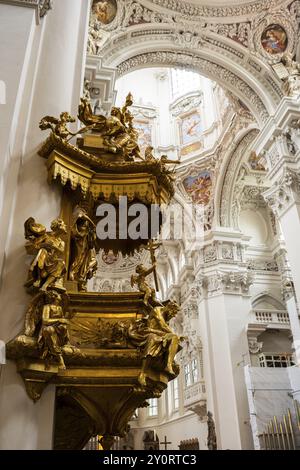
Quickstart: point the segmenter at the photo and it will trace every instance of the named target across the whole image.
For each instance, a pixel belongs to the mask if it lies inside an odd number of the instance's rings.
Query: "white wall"
[[[33,9],[20,7],[6,8],[6,23],[10,26],[10,31],[0,28],[0,44],[7,44],[7,40],[18,36],[18,26],[24,18],[24,25],[33,27],[31,44],[25,42],[26,33],[19,41],[24,41],[24,48],[19,44],[15,44],[22,56],[20,60],[21,64],[27,62],[26,72],[22,78],[14,77],[13,61],[9,54],[6,55],[8,76],[14,89],[13,97],[18,93],[18,87],[22,85],[19,108],[14,111],[13,119],[16,125],[17,132],[11,143],[11,151],[8,169],[9,179],[5,199],[6,218],[1,225],[2,245],[5,262],[2,271],[2,283],[0,293],[0,304],[6,307],[1,309],[0,316],[1,339],[8,341],[22,331],[26,309],[30,299],[23,286],[26,279],[28,266],[30,259],[26,256],[24,246],[24,222],[30,215],[49,227],[51,221],[60,214],[60,192],[47,184],[47,175],[44,160],[36,154],[40,146],[48,134],[40,132],[38,125],[41,118],[46,115],[58,116],[62,111],[76,112],[83,80],[86,38],[89,4],[86,0],[54,0],[52,9],[39,26],[30,22],[30,14],[32,21],[35,14]],[[0,449],[32,449],[51,448],[54,408],[55,387],[49,387],[36,405],[27,396],[23,382],[17,373],[15,364],[9,362],[2,369],[0,392]]]
[[[151,419],[148,419],[147,426],[141,427],[135,427],[134,423],[132,423],[131,428],[134,432],[135,450],[144,450],[144,445],[142,440],[145,431],[155,429],[161,443],[164,440],[165,435],[168,441],[172,442],[172,444],[168,446],[168,450],[178,450],[179,448],[180,441],[198,438],[199,442],[200,450],[206,449],[207,439],[207,423],[200,423],[198,416],[193,413],[188,416],[182,417],[166,423],[158,425],[151,422]],[[164,450],[164,445],[160,445],[160,450]]]

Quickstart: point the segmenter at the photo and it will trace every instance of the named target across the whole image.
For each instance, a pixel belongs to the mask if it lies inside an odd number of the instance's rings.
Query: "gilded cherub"
[[[76,134],[72,133],[67,127],[67,123],[73,123],[77,120],[73,117],[67,112],[63,112],[60,114],[60,118],[56,118],[51,116],[45,116],[40,122],[39,126],[41,130],[51,129],[54,134],[62,139],[66,139],[70,136],[75,136]]]
[[[131,278],[131,287],[137,286],[140,292],[144,293],[144,302],[146,305],[148,304],[150,299],[153,301],[155,300],[155,291],[154,289],[150,287],[146,281],[146,277],[148,276],[155,271],[156,266],[155,264],[150,268],[149,269],[145,268],[142,264],[140,264],[136,267],[136,271],[137,275],[132,275]]]
[[[161,358],[164,369],[170,376],[174,377],[178,373],[174,369],[174,360],[176,353],[181,349],[180,342],[185,339],[173,332],[168,323],[173,318],[177,315],[179,308],[178,304],[172,301],[168,301],[161,305],[153,307],[148,319],[144,319],[138,320],[130,326],[128,332],[129,338],[135,346],[141,350],[143,359],[142,366],[142,370],[139,377],[139,382],[142,386],[146,386],[146,372],[150,365],[151,361],[155,358]]]
[[[47,232],[45,227],[41,224],[36,223],[33,218],[29,218],[25,223],[25,238],[29,241],[26,245],[27,252],[36,256],[30,265],[28,279],[25,286],[29,288],[33,287],[45,291],[49,288],[58,284],[62,285],[63,277],[66,271],[65,263],[63,259],[65,248],[65,243],[61,237],[67,233],[66,226],[62,219],[55,219],[51,224],[51,232]]]

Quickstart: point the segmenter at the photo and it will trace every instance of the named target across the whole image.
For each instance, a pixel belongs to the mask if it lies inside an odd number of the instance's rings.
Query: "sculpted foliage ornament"
[[[294,55],[296,47],[296,42],[298,25],[295,17],[293,17],[287,9],[283,7],[273,12],[271,10],[266,16],[265,11],[255,18],[252,24],[251,35],[252,48],[270,63],[275,63],[279,61],[284,54],[288,53]],[[283,35],[285,39],[281,44],[282,39],[280,35]]]

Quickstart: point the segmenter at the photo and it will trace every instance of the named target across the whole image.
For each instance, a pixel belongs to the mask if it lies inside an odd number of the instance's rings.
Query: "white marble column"
[[[207,297],[200,308],[200,317],[202,337],[207,337],[203,345],[204,351],[204,363],[209,364],[209,376],[205,378],[207,389],[207,409],[213,413],[216,424],[218,443],[218,449],[251,449],[252,445],[250,432],[245,423],[248,419],[248,407],[246,390],[244,380],[243,369],[248,352],[248,346],[245,328],[250,307],[248,296],[243,297],[237,275],[231,275],[237,279],[228,288],[224,286],[224,281],[219,273],[212,273],[208,278],[208,286]]]
[[[293,345],[296,364],[299,368],[300,366],[300,325],[297,307],[296,301],[294,295],[291,295],[286,301],[287,310],[289,315],[290,324],[293,338]]]
[[[26,293],[23,286],[29,261],[26,257],[24,246],[23,223],[30,215],[49,227],[50,222],[60,214],[60,190],[47,186],[45,161],[36,154],[47,135],[39,130],[38,125],[41,118],[46,115],[58,116],[61,111],[70,111],[75,116],[83,80],[88,17],[90,3],[85,0],[54,0],[53,8],[39,25],[34,25],[31,47],[24,52],[30,64],[22,78],[24,86],[17,117],[15,137],[11,143],[11,161],[8,169],[9,183],[6,196],[10,203],[10,210],[7,216],[4,249],[3,279],[0,294],[1,311],[0,316],[1,339],[8,341],[18,334],[23,328],[24,315],[30,298]],[[0,449],[51,449],[52,439],[55,390],[53,386],[46,389],[39,403],[33,404],[26,394],[24,385],[16,370],[15,364],[9,361],[7,365],[3,366],[0,387]],[[23,18],[26,8],[16,7],[10,12]],[[13,35],[18,32],[12,30],[9,34]]]
[[[253,443],[249,422],[249,411],[243,369],[249,358],[248,343],[246,331],[246,327],[251,306],[251,298],[249,289],[252,282],[252,277],[245,269],[243,261],[243,245],[246,243],[241,233],[223,229],[213,231],[207,238],[205,245],[200,254],[201,266],[196,278],[200,290],[199,311],[199,326],[203,349],[203,358],[207,400],[207,410],[213,413],[216,427],[218,449],[252,449]]]

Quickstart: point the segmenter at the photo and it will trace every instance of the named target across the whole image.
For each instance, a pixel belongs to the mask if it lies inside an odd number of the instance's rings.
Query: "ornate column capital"
[[[36,9],[37,17],[37,22],[47,14],[50,9],[52,9],[52,4],[53,4],[52,0],[0,0],[0,5],[1,3],[6,4],[10,4],[16,6],[27,7]]]
[[[289,168],[286,168],[283,173],[282,177],[269,189],[263,193],[263,197],[271,208],[274,213],[280,218],[293,203],[300,204],[300,173],[296,171]]]
[[[207,293],[209,297],[223,293],[237,294],[241,295],[249,293],[249,289],[254,279],[253,274],[247,271],[239,272],[234,272],[232,271],[228,272],[224,272],[218,271],[211,275],[207,276]]]

